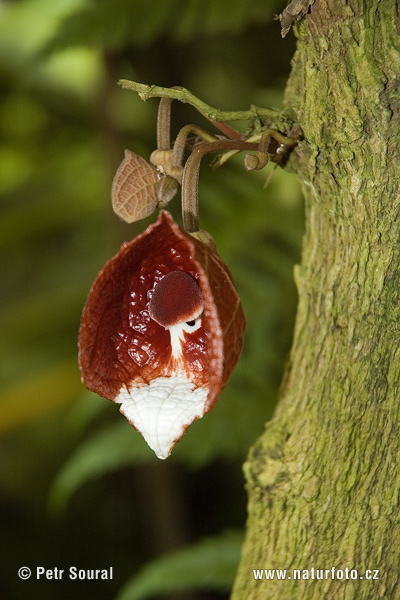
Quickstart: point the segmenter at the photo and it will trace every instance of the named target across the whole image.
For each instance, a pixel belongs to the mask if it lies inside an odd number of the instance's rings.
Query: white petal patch
[[[172,355],[175,359],[179,359],[182,354],[182,344],[185,342],[184,333],[193,333],[201,327],[202,323],[201,314],[192,321],[188,322],[180,322],[167,328],[170,333],[171,347],[171,351]]]
[[[130,393],[124,385],[115,401],[121,404],[120,410],[142,435],[148,444],[154,451],[159,459],[167,458],[175,442],[181,438],[186,428],[197,418],[201,418],[204,414],[204,409],[208,393],[207,389],[195,386],[191,381],[182,376],[174,377],[160,377],[153,380],[147,385],[131,388]]]

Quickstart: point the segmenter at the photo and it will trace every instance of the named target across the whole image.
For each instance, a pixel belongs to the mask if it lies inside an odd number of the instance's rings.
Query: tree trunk
[[[286,106],[291,107],[304,135],[291,163],[302,183],[305,200],[306,228],[301,265],[295,269],[299,300],[293,343],[275,415],[251,451],[245,468],[249,497],[247,532],[242,558],[231,600],[317,600],[400,599],[400,428],[400,214],[400,10],[397,0],[316,0],[307,16],[297,25],[298,45],[285,97]],[[252,569],[287,569],[286,580],[270,579],[255,580]]]

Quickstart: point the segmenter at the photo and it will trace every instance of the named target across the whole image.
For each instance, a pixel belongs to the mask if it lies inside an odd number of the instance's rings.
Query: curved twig
[[[214,152],[226,150],[236,150],[240,151],[247,150],[258,150],[258,144],[244,141],[228,140],[220,140],[213,142],[205,142],[201,143],[193,150],[184,167],[182,185],[182,208],[183,226],[186,231],[190,233],[195,232],[199,230],[198,184],[200,163],[204,155]]]

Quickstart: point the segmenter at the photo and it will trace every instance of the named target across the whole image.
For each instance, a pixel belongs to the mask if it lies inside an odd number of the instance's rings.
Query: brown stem
[[[227,137],[234,140],[238,140],[242,139],[242,134],[238,131],[230,126],[226,123],[221,121],[214,121],[210,119],[208,119],[207,115],[204,115],[209,121]]]
[[[170,150],[170,132],[171,110],[172,98],[161,98],[159,105],[157,121],[157,148],[160,150]]]
[[[199,230],[198,185],[199,171],[201,160],[204,155],[215,152],[227,150],[257,150],[259,145],[256,143],[251,143],[243,141],[227,140],[219,140],[212,142],[204,142],[198,145],[192,152],[186,163],[183,174],[182,187],[182,206],[183,226],[186,231],[190,233],[195,232]]]
[[[172,162],[172,166],[177,167],[182,166],[183,157],[186,145],[187,139],[190,134],[194,134],[200,137],[207,142],[213,142],[218,141],[218,138],[214,135],[204,130],[197,126],[192,124],[188,124],[181,129],[178,134],[174,143],[173,149]]]

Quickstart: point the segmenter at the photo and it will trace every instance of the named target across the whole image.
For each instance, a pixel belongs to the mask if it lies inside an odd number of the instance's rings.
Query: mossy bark
[[[306,227],[301,265],[295,269],[299,300],[294,337],[276,412],[250,453],[245,469],[249,496],[247,535],[231,600],[400,599],[400,174],[400,10],[397,0],[316,0],[307,16],[297,26],[298,45],[284,99],[292,110],[305,135],[290,163],[302,182],[305,197]],[[356,569],[363,579],[337,579],[331,575],[321,580],[311,579],[311,569],[332,569]],[[285,569],[292,579],[254,580],[253,569]],[[294,580],[291,569],[309,570],[310,579]],[[366,580],[365,570],[379,570],[378,579]]]

